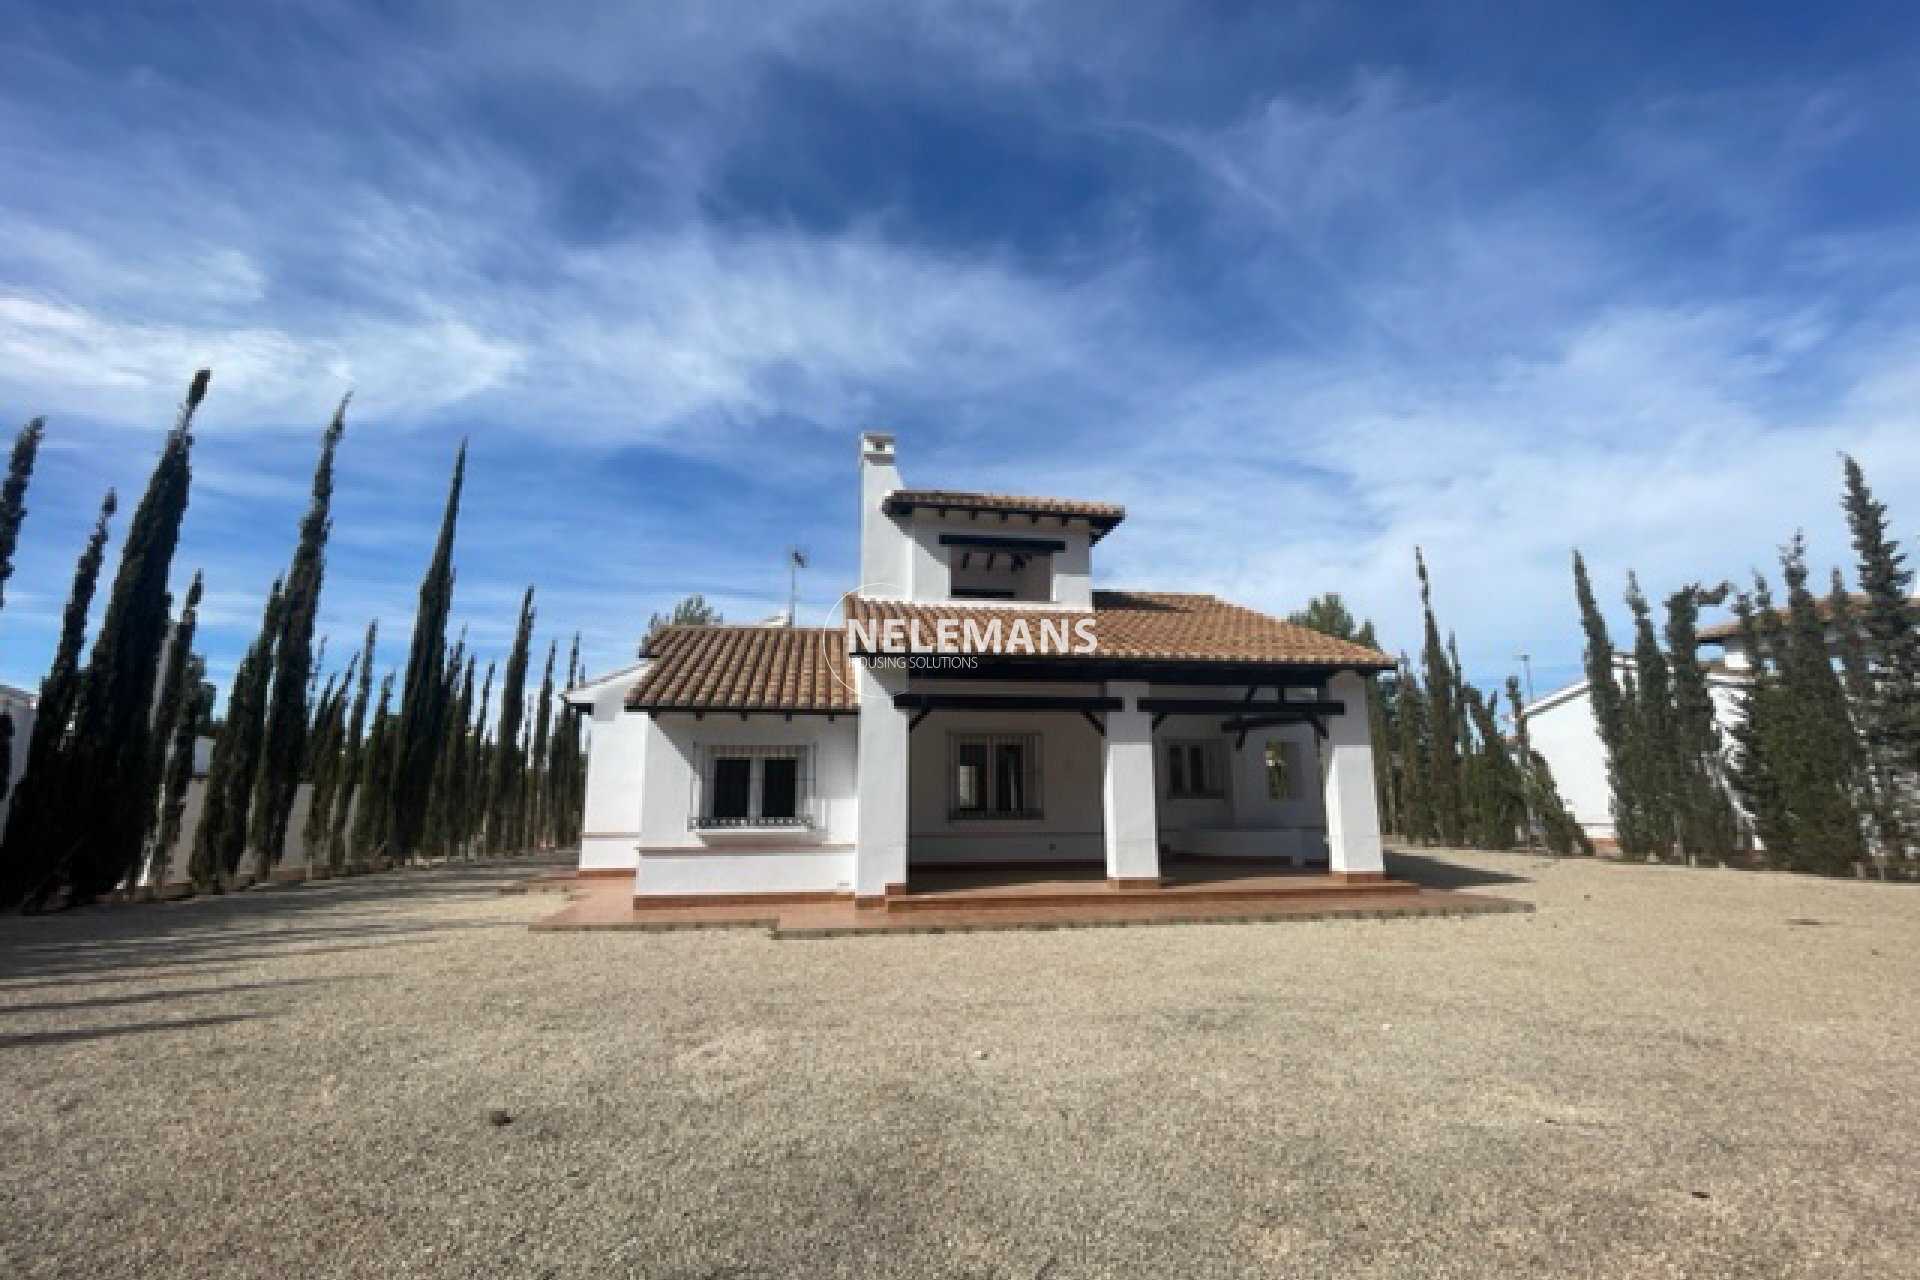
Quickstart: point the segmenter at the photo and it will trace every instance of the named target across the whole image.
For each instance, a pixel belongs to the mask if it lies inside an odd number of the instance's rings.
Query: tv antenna
[[[786,624],[790,627],[794,626],[797,620],[798,576],[799,571],[810,566],[809,552],[803,546],[793,545],[788,548],[787,556],[790,579],[790,584],[786,618]]]

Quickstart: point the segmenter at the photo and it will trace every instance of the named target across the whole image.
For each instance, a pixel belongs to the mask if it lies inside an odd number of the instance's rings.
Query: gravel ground
[[[1920,1272],[1919,888],[1464,853],[1398,862],[1400,873],[1534,900],[1534,915],[779,941],[757,932],[530,934],[555,898],[500,893],[526,866],[454,869],[0,923],[0,1274],[91,1277],[654,1276],[1912,1276]]]

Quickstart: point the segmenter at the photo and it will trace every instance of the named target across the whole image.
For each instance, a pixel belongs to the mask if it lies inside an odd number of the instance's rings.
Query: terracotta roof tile
[[[1706,644],[1722,644],[1739,636],[1741,628],[1738,618],[1700,629],[1698,633],[1699,641]],[[1856,593],[1850,595],[1849,599],[1857,618],[1869,603],[1869,597]],[[1830,599],[1825,595],[1816,597],[1815,604],[1820,617],[1825,620],[1831,616]],[[1916,615],[1920,615],[1920,597],[1916,597],[1908,601]],[[1787,606],[1781,605],[1773,611],[1784,621],[1788,612]]]
[[[796,628],[765,626],[665,626],[651,638],[646,649],[651,662],[626,699],[628,709],[808,711],[856,712],[858,707],[841,628]]]
[[[669,710],[858,713],[844,629],[722,625],[664,627],[648,643],[649,665],[625,700],[631,710]],[[1149,663],[1222,663],[1385,670],[1394,664],[1384,653],[1202,594],[1102,591],[1093,595],[1098,657]],[[919,622],[930,649],[934,626],[942,619],[1000,620],[1004,629],[1020,618],[1038,638],[1040,623],[1084,618],[1086,611],[855,598],[848,603],[850,620],[883,622],[890,617]]]
[[[949,509],[1023,515],[1086,518],[1093,526],[1096,540],[1125,518],[1125,507],[1110,503],[1053,497],[942,490],[917,490],[901,489],[888,494],[882,507],[890,514],[905,514],[917,508]]]
[[[1099,657],[1151,662],[1248,663],[1388,669],[1395,664],[1385,653],[1202,594],[1158,592],[1096,591],[1093,612]],[[919,622],[931,649],[932,627],[942,618],[987,620],[1001,618],[1004,628],[1021,618],[1037,639],[1040,622],[1081,616],[1077,611],[858,598],[849,603],[850,620],[883,622],[890,617]]]

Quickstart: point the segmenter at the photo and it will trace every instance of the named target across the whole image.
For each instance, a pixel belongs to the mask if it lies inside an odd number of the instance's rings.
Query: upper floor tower
[[[1124,519],[1124,508],[1113,504],[1068,499],[945,490],[915,490],[902,485],[892,434],[869,431],[861,440],[861,596],[926,601],[963,601],[969,604],[1013,603],[1092,609],[1092,545]]]

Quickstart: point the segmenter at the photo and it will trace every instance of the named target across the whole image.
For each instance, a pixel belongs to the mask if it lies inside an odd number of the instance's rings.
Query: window
[[[747,757],[721,757],[714,760],[711,817],[724,820],[744,820],[751,816],[751,773],[753,761]]]
[[[963,544],[945,546],[949,568],[950,597],[956,599],[1047,601],[1053,596],[1053,557],[1050,549],[1016,550]]]
[[[1166,767],[1166,792],[1170,799],[1220,798],[1226,795],[1224,759],[1218,742],[1212,741],[1168,742],[1164,748]]]
[[[992,735],[964,734],[950,737],[951,782],[950,815],[956,819],[1034,819],[1042,815],[1039,781],[1039,735]]]
[[[1292,801],[1304,798],[1304,784],[1301,743],[1292,741],[1268,742],[1265,746],[1265,766],[1269,799],[1276,801]]]
[[[766,819],[789,820],[798,817],[798,760],[791,757],[768,757],[763,762],[763,775],[761,816]]]
[[[694,779],[696,793],[690,809],[690,828],[699,829],[738,827],[809,827],[814,825],[809,806],[808,748],[804,747],[755,747],[726,745],[706,748],[701,754],[702,764]]]

